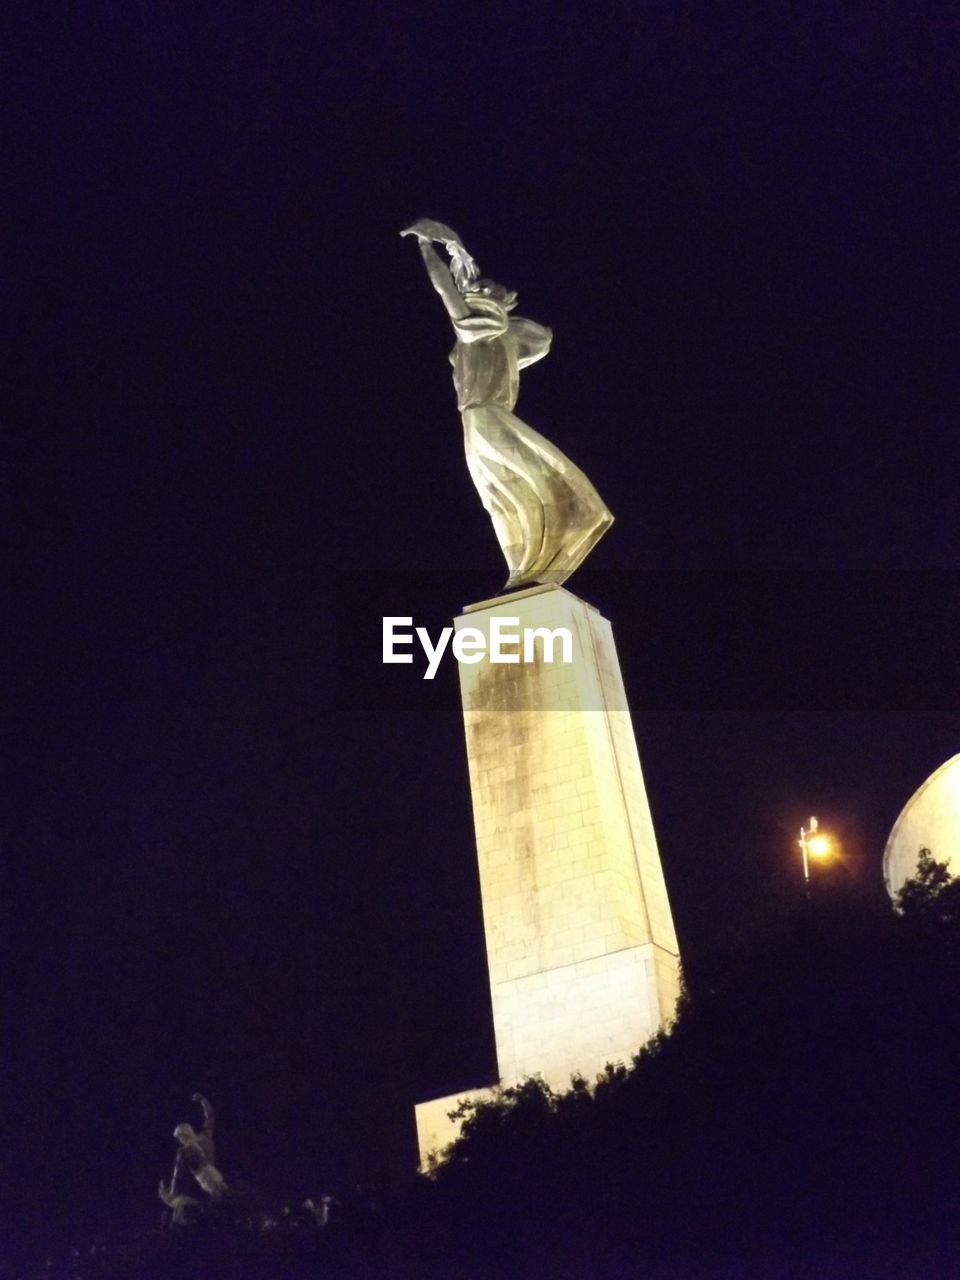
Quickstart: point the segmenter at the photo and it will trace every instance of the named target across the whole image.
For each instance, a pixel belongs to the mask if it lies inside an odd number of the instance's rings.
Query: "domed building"
[[[887,890],[893,901],[905,882],[916,874],[919,851],[927,847],[936,861],[952,864],[952,874],[960,874],[960,753],[938,767],[921,785],[903,808],[891,831],[883,854],[883,873]]]

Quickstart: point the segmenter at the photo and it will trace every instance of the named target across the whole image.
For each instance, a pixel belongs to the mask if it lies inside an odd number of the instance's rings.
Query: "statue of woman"
[[[215,1164],[214,1131],[214,1114],[212,1106],[202,1094],[194,1093],[191,1100],[201,1106],[204,1122],[202,1130],[198,1134],[189,1123],[177,1124],[173,1136],[179,1143],[173,1173],[168,1187],[160,1181],[159,1198],[173,1210],[176,1222],[182,1220],[181,1210],[186,1206],[180,1198],[184,1178],[187,1171],[213,1201],[219,1202],[228,1195],[228,1186]]]
[[[549,353],[552,331],[530,320],[510,315],[517,302],[516,294],[493,281],[481,278],[476,264],[452,229],[431,219],[420,219],[400,234],[416,236],[432,284],[442,298],[458,339],[450,357],[464,431],[467,468],[489,514],[510,571],[507,589],[537,583],[562,583],[581,563],[614,519],[586,476],[563,453],[513,413],[519,390],[519,371]],[[451,259],[449,267],[432,246],[435,241],[444,245]]]

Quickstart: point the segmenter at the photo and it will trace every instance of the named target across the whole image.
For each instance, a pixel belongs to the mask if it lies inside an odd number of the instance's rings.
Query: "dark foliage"
[[[902,887],[898,895],[898,907],[904,919],[912,929],[927,931],[933,943],[956,944],[960,931],[960,878],[951,877],[948,864],[936,861],[928,848],[922,848],[919,853],[917,874]]]
[[[885,1277],[939,1273],[960,1263],[955,1208],[960,1190],[960,1123],[953,1097],[960,1038],[956,1013],[960,991],[960,883],[923,850],[916,878],[900,893],[898,913],[861,899],[840,885],[768,920],[686,988],[675,1026],[639,1052],[630,1068],[611,1067],[592,1085],[579,1078],[562,1094],[534,1079],[502,1092],[490,1103],[463,1105],[463,1135],[432,1175],[371,1204],[344,1204],[325,1232],[289,1220],[264,1232],[245,1223],[212,1220],[178,1237],[150,1237],[124,1249],[103,1249],[71,1272],[82,1280],[230,1275],[240,1280],[271,1276],[572,1277],[670,1276]]]
[[[581,1080],[560,1097],[533,1080],[488,1104],[471,1107],[463,1137],[435,1175],[439,1193],[461,1217],[465,1234],[486,1241],[494,1274],[509,1274],[510,1256],[549,1261],[553,1275],[730,1275],[751,1264],[777,1275],[910,1275],[957,1257],[954,1207],[960,1185],[960,1124],[952,1098],[960,1038],[956,1012],[960,990],[960,883],[923,851],[916,877],[901,894],[899,916],[838,884],[757,932],[686,991],[674,1030],[648,1044],[629,1071],[610,1069],[592,1091]]]

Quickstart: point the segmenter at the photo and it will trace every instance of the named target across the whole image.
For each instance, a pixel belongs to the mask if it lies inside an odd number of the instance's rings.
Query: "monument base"
[[[422,1170],[426,1172],[429,1167],[431,1155],[439,1155],[460,1136],[460,1119],[451,1119],[450,1114],[464,1101],[484,1101],[494,1098],[494,1087],[480,1087],[421,1103],[415,1105],[418,1146]]]
[[[503,632],[539,631],[528,662],[520,642],[515,647],[518,661],[463,663],[459,666],[500,1084],[508,1087],[536,1074],[557,1090],[568,1088],[574,1073],[592,1082],[608,1063],[626,1063],[673,1015],[679,991],[678,947],[611,627],[595,609],[555,584],[515,592],[468,607],[454,625],[489,632],[491,620],[498,617]],[[418,1105],[416,1112],[422,1163],[457,1137],[460,1124],[446,1118],[460,1098],[488,1096],[489,1090],[472,1090]],[[572,635],[572,661],[560,661],[562,647],[544,634],[560,629]]]

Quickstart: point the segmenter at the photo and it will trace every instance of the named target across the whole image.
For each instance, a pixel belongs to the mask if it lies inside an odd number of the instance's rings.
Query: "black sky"
[[[519,289],[520,310],[555,329],[551,358],[525,376],[519,412],[584,466],[618,521],[572,585],[615,625],[682,946],[709,947],[748,904],[796,878],[794,828],[813,810],[842,833],[850,875],[879,886],[881,845],[901,805],[932,768],[958,749],[957,284],[958,23],[953,5],[616,6],[366,7],[130,4],[14,7],[7,117],[12,173],[6,204],[8,687],[3,802],[4,1105],[11,1128],[2,1180],[22,1227],[48,1235],[109,1204],[145,1214],[194,1088],[220,1104],[222,1160],[240,1175],[292,1193],[397,1174],[414,1163],[411,1103],[480,1079],[490,1069],[484,958],[464,756],[452,669],[430,690],[390,684],[376,660],[379,615],[399,609],[436,626],[502,581],[499,553],[466,471],[448,366],[449,326],[402,226],[423,213],[450,221],[490,274]]]

